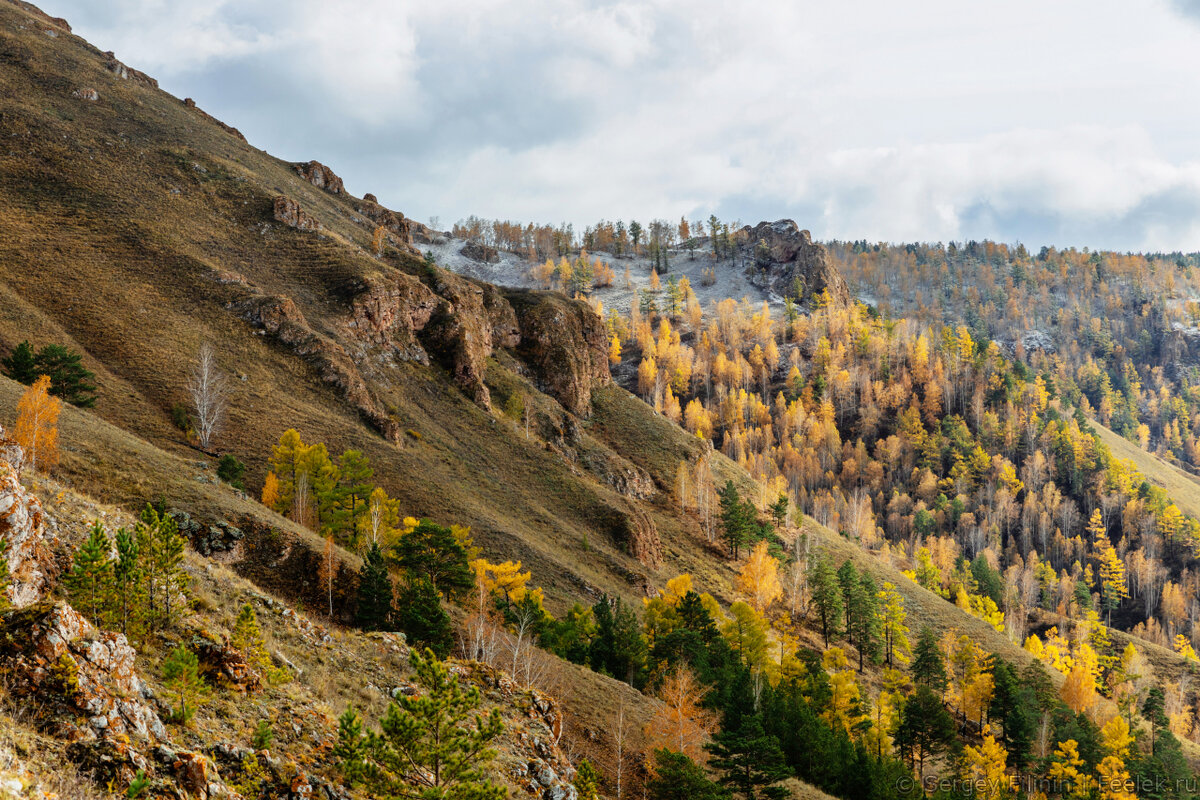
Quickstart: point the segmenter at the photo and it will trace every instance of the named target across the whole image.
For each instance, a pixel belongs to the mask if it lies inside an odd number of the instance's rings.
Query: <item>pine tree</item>
[[[791,776],[777,738],[764,732],[760,716],[755,715],[744,718],[737,730],[724,730],[716,735],[709,748],[712,755],[710,765],[721,774],[719,782],[748,800],[754,800],[760,796],[768,798],[785,798],[789,796],[788,790],[777,784]]]
[[[448,615],[441,606],[439,594],[426,577],[413,576],[397,597],[396,612],[397,625],[410,639],[423,645],[440,657],[447,655],[453,644],[453,636]]]
[[[910,762],[921,776],[925,761],[943,750],[954,740],[955,730],[954,722],[940,700],[925,683],[919,683],[916,691],[904,704],[895,738],[898,748],[909,755]]]
[[[466,550],[451,529],[422,519],[414,529],[403,536],[393,548],[397,562],[402,569],[427,581],[435,591],[443,594],[449,599],[460,597],[475,587],[474,577],[468,563]]]
[[[256,613],[250,604],[246,603],[241,607],[230,638],[230,645],[243,653],[248,664],[259,672],[268,684],[275,685],[289,681],[292,675],[286,668],[276,668],[267,650],[265,636],[258,622]]]
[[[935,632],[928,626],[923,626],[914,649],[914,657],[911,667],[913,678],[917,683],[928,687],[940,695],[944,693],[948,683],[948,679],[945,665]]]
[[[97,398],[95,394],[96,386],[87,382],[95,377],[93,373],[82,366],[80,354],[61,345],[51,344],[46,346],[37,354],[35,369],[38,375],[49,375],[51,384],[50,393],[77,407],[90,408],[94,406]]]
[[[104,528],[98,520],[93,526],[87,539],[76,551],[72,568],[65,581],[72,604],[80,610],[99,628],[106,624],[107,610],[111,601],[113,571],[110,555],[111,543]]]
[[[388,630],[392,611],[393,587],[379,542],[372,542],[365,555],[359,576],[356,616],[356,623],[362,629],[368,631]]]
[[[662,748],[654,751],[654,769],[651,777],[646,786],[649,800],[726,800],[729,793],[718,784],[709,779],[705,770],[683,754]]]
[[[341,453],[338,464],[340,489],[338,523],[340,529],[343,533],[343,543],[350,542],[355,536],[360,519],[367,511],[370,495],[373,488],[371,482],[374,472],[369,460],[361,451],[351,449]]]
[[[17,345],[8,356],[0,360],[0,367],[9,378],[25,385],[31,385],[39,376],[36,365],[36,356],[30,343],[26,340]]]
[[[181,644],[172,652],[163,663],[163,682],[168,692],[174,696],[178,707],[173,713],[174,720],[185,725],[189,723],[207,695],[207,687],[199,672],[199,662],[196,654]]]
[[[878,606],[878,592],[873,579],[868,573],[863,571],[856,587],[852,587],[852,603],[854,610],[852,616],[855,640],[859,655],[858,671],[863,670],[865,660],[869,660],[874,664],[880,662],[882,645],[882,629]]]
[[[143,626],[144,612],[141,554],[136,535],[124,528],[119,528],[114,539],[118,556],[113,565],[113,582],[114,608],[116,620],[122,634],[131,639],[140,638]]]
[[[719,494],[723,536],[730,554],[735,560],[739,557],[740,548],[748,542],[754,519],[753,505],[742,501],[732,481],[729,479]]]
[[[147,620],[151,630],[157,630],[172,624],[181,607],[175,603],[176,598],[186,595],[188,580],[182,566],[186,538],[180,533],[174,520],[168,515],[160,515],[149,503],[142,513],[135,531],[136,541],[143,567],[142,572],[145,590]]]
[[[399,697],[380,721],[380,732],[365,731],[356,712],[349,710],[339,719],[339,736],[332,754],[339,759],[346,782],[352,786],[362,785],[370,796],[382,800],[416,797],[449,800],[503,800],[508,791],[485,778],[482,770],[497,753],[489,746],[505,729],[497,708],[485,716],[476,712],[482,700],[477,686],[464,691],[457,680],[429,649],[423,655],[414,649],[410,659],[423,693]]]
[[[578,800],[600,800],[599,788],[601,783],[599,773],[589,760],[584,759],[577,768],[575,777],[572,783],[578,794]]]
[[[826,555],[822,552],[813,561],[809,575],[809,584],[812,594],[812,605],[820,616],[821,628],[825,646],[829,646],[830,636],[835,635],[841,630],[844,608],[842,593],[836,574]]]

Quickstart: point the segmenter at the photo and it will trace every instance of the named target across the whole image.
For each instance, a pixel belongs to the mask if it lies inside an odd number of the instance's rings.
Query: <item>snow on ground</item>
[[[756,305],[767,299],[774,308],[782,308],[782,300],[752,285],[745,275],[745,264],[728,260],[716,260],[710,252],[697,248],[694,258],[685,250],[671,251],[669,259],[669,272],[660,277],[662,291],[657,302],[662,305],[668,278],[686,276],[707,313],[713,302],[728,298],[747,299]],[[540,288],[528,273],[534,265],[521,256],[501,251],[499,263],[481,263],[460,254],[466,240],[447,237],[440,244],[420,245],[422,251],[431,251],[438,265],[460,274],[502,286],[517,288]],[[591,290],[591,298],[600,300],[606,310],[615,309],[622,314],[627,313],[636,290],[649,288],[651,261],[646,257],[615,257],[607,253],[591,255],[593,262],[604,261],[613,269],[615,276],[612,287]],[[716,282],[710,286],[702,286],[702,270],[712,267],[715,271]],[[625,288],[625,270],[628,265],[632,289]]]

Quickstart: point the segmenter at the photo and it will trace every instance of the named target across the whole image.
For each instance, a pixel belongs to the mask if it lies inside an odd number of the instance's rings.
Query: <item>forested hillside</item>
[[[1057,798],[1194,797],[1199,527],[1185,472],[1194,457],[1189,258],[928,247],[908,265],[906,249],[817,243],[794,222],[606,222],[585,228],[465,220],[440,233],[347,188],[328,165],[285,162],[22,1],[0,1],[0,131],[9,145],[0,155],[0,667],[9,690],[0,706],[0,793],[39,797],[370,798],[631,798],[1009,796],[1030,789]]]

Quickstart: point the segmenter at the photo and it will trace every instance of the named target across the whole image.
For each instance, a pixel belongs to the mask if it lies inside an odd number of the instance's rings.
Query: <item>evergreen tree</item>
[[[259,671],[267,683],[273,685],[285,683],[291,679],[291,673],[285,668],[276,668],[267,650],[265,636],[257,620],[257,616],[252,606],[248,602],[241,607],[229,643],[243,653],[248,664]]]
[[[915,692],[904,704],[895,737],[896,745],[909,756],[910,762],[920,774],[926,759],[941,752],[954,741],[955,729],[953,720],[928,684],[919,683]]]
[[[122,527],[116,532],[115,540],[117,558],[113,565],[113,590],[116,621],[122,634],[129,638],[140,637],[143,619],[142,570],[140,559],[141,554],[136,535]]]
[[[387,630],[389,625],[392,612],[392,602],[393,590],[391,581],[379,542],[372,542],[367,551],[359,573],[358,598],[356,613],[356,621],[359,627],[367,631]]]
[[[854,610],[852,614],[855,640],[859,655],[859,672],[863,670],[865,660],[869,660],[874,664],[880,663],[882,651],[882,625],[878,608],[878,592],[873,579],[869,573],[863,572],[856,586],[852,587],[852,603]]]
[[[712,755],[711,766],[722,773],[719,781],[734,792],[747,800],[755,800],[759,797],[782,799],[788,797],[788,790],[776,784],[791,776],[778,741],[775,737],[764,732],[760,716],[747,716],[736,730],[724,730],[714,736],[713,741],[708,747]]]
[[[1028,761],[1034,733],[1033,717],[1029,709],[1032,703],[1029,694],[1022,686],[1021,680],[1015,667],[997,655],[993,655],[993,676],[994,684],[993,695],[989,708],[989,719],[1000,724],[1002,731],[1001,740],[1009,755],[1010,763],[1019,767]]]
[[[175,702],[178,706],[172,715],[175,720],[185,725],[190,722],[206,694],[207,688],[199,671],[199,662],[196,654],[181,644],[174,649],[163,663],[163,682],[168,692],[175,696]]]
[[[472,590],[475,585],[474,576],[468,564],[468,556],[465,548],[450,528],[422,520],[412,531],[402,536],[393,549],[399,566],[413,575],[422,577],[435,591],[444,594],[449,600],[459,597]]]
[[[810,568],[808,580],[812,598],[812,603],[820,618],[821,628],[825,646],[829,646],[830,636],[835,635],[841,630],[844,608],[842,592],[835,572],[826,555],[822,552],[814,560]]]
[[[398,627],[412,640],[425,646],[438,657],[446,657],[453,644],[453,635],[448,614],[441,606],[439,594],[427,578],[413,575],[397,599],[396,615]]]
[[[855,643],[856,623],[857,617],[861,609],[858,604],[860,599],[859,594],[861,588],[857,571],[850,560],[846,559],[837,572],[837,578],[842,595],[845,621],[845,631],[848,643],[852,645]]]
[[[731,479],[725,485],[719,493],[720,513],[722,524],[723,537],[729,552],[735,560],[739,557],[740,548],[748,542],[755,519],[753,506],[742,501]]]
[[[576,775],[572,783],[577,791],[579,800],[600,800],[599,790],[600,784],[600,775],[588,759],[584,759],[577,768]]]
[[[338,741],[332,754],[339,759],[346,782],[352,786],[363,785],[370,796],[382,800],[397,800],[401,798],[423,798],[427,800],[503,800],[508,792],[484,777],[483,769],[497,753],[489,746],[505,729],[497,708],[485,716],[476,712],[482,700],[477,686],[464,691],[457,680],[429,649],[423,655],[414,649],[410,656],[422,693],[397,698],[380,721],[380,732],[364,731],[359,717],[351,708],[340,718]]]
[[[136,541],[142,563],[147,620],[151,629],[156,630],[171,624],[181,607],[174,601],[187,592],[187,576],[182,566],[186,538],[180,533],[174,520],[168,515],[160,515],[154,507],[148,504],[141,514],[135,531]]]
[[[373,469],[368,458],[360,451],[351,449],[343,452],[339,458],[339,478],[341,490],[339,514],[339,526],[345,534],[344,540],[349,541],[355,537],[360,518],[367,510],[372,488]]]
[[[917,683],[928,687],[940,695],[944,693],[948,683],[948,678],[944,661],[935,633],[930,626],[922,626],[915,648],[911,671],[914,679]]]
[[[50,393],[77,407],[88,408],[94,406],[96,399],[95,391],[97,387],[89,382],[94,377],[93,373],[82,366],[80,354],[61,345],[51,344],[43,347],[36,357],[35,370],[38,375],[48,375],[51,380]]]
[[[7,358],[0,359],[0,367],[9,378],[25,385],[31,385],[39,376],[36,364],[36,357],[30,343],[26,340],[16,346]]]
[[[648,797],[652,800],[725,800],[729,795],[725,789],[708,778],[706,771],[686,755],[664,748],[653,751],[655,768],[646,786]]]
[[[81,611],[98,627],[104,626],[111,597],[113,573],[110,555],[111,543],[103,526],[98,520],[93,526],[87,539],[75,553],[72,568],[65,581],[72,604]]]

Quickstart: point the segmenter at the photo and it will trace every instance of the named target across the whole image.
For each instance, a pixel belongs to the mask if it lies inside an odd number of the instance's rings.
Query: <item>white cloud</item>
[[[1200,160],[1192,133],[1200,124],[1200,106],[1184,101],[1200,92],[1200,29],[1180,23],[1180,13],[1200,12],[1197,0],[1132,5],[1124,0],[1012,0],[1004,5],[932,0],[911,4],[866,0],[825,3],[747,0],[733,13],[717,0],[453,0],[422,4],[372,0],[292,0],[285,15],[267,0],[213,0],[199,7],[162,0],[47,0],[47,9],[67,17],[83,35],[241,128],[256,144],[291,158],[319,157],[343,174],[354,192],[372,191],[407,213],[450,220],[472,214],[585,224],[599,218],[704,215],[713,209],[728,217],[792,216],[819,235],[844,238],[930,239],[999,237],[1041,244],[1200,249],[1200,232],[1191,221],[1200,205]]]

